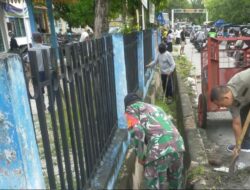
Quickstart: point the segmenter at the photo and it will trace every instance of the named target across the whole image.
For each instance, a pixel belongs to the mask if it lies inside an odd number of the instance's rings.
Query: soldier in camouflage
[[[183,152],[185,151],[183,139],[167,114],[160,108],[156,106],[142,102],[138,96],[134,93],[129,93],[124,100],[126,110],[125,113],[128,124],[128,129],[131,135],[132,142],[134,146],[139,163],[143,164],[145,181],[148,188],[153,189],[182,189]]]

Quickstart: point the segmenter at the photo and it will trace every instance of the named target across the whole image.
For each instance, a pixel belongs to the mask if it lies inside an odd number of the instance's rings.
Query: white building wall
[[[57,34],[61,28],[62,30],[62,32],[63,34],[67,32],[68,25],[67,22],[65,22],[61,17],[59,20],[55,20],[55,30]]]
[[[10,18],[17,18],[17,17],[13,16],[10,16],[6,15],[4,10],[0,5],[0,25],[3,35],[4,42],[6,51],[10,48],[9,44],[10,40],[10,36],[9,38],[8,33],[9,32],[7,26],[7,21],[8,23]],[[23,18],[24,20],[24,24],[26,36],[20,37],[16,37],[17,42],[19,46],[21,45],[25,45],[32,42],[31,34],[31,30],[30,25],[28,14],[24,14],[20,17],[18,17],[19,18]],[[27,7],[25,0],[24,2],[18,3],[9,3],[12,5],[18,8],[23,9]]]
[[[1,33],[0,35],[2,35],[4,45],[5,49],[6,52],[9,47],[8,38],[7,32],[6,34],[7,28],[5,27],[7,27],[5,22],[4,11],[3,12],[1,5],[0,8],[0,25]]]

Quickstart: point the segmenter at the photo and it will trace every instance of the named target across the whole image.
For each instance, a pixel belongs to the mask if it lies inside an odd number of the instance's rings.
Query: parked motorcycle
[[[243,47],[244,45],[244,41],[242,40],[237,40],[235,44],[234,59],[235,57],[235,65],[239,67],[243,66],[244,62],[244,51]]]
[[[197,41],[197,39],[194,43],[194,45],[198,52],[202,52],[201,51],[203,47],[203,43],[205,42],[201,41]]]
[[[228,41],[226,45],[227,55],[227,56],[232,57],[234,56],[235,48],[235,41]]]

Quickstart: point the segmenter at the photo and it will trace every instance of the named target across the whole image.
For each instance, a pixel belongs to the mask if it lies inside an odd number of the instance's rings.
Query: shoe
[[[232,152],[233,152],[233,151],[235,147],[236,146],[231,144],[227,146],[227,151]],[[250,152],[250,148],[248,147],[241,147],[241,151],[244,152]]]

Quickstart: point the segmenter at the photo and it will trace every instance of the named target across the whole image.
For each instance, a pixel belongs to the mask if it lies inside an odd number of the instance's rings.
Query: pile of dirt
[[[232,153],[228,152],[224,150],[224,147],[220,146],[214,142],[211,142],[206,136],[205,130],[201,129],[200,131],[206,151],[209,163],[204,173],[203,177],[206,181],[205,187],[206,185],[207,189],[249,189],[250,187],[250,167],[245,168],[240,170],[237,170],[233,175],[229,175],[229,173],[220,171],[214,171],[214,168],[218,168],[223,166],[228,168],[232,159]]]

